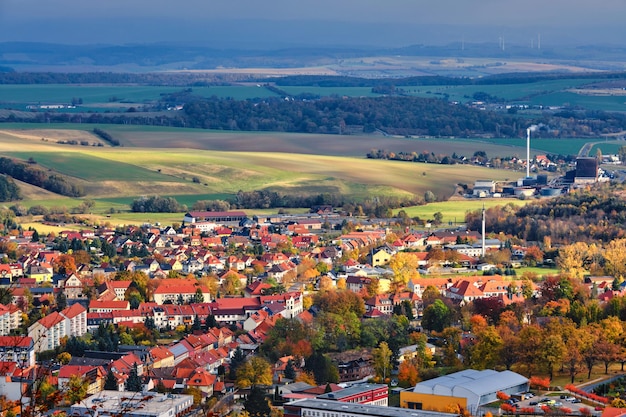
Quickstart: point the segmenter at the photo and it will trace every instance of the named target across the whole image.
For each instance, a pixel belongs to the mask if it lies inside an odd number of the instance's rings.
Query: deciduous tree
[[[236,376],[237,376],[236,385],[241,388],[247,388],[251,387],[254,388],[259,385],[272,385],[272,372],[271,365],[264,359],[257,356],[251,356],[237,369]]]
[[[374,368],[377,376],[381,377],[384,383],[386,378],[390,375],[392,367],[391,359],[393,354],[387,343],[383,341],[380,343],[378,348],[374,349],[373,354]]]

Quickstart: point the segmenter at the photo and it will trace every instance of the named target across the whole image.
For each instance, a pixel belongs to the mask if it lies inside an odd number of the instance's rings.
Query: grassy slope
[[[403,209],[410,217],[418,217],[425,220],[433,219],[434,213],[439,212],[443,214],[443,223],[465,223],[465,213],[482,209],[483,205],[487,208],[509,204],[520,206],[527,204],[534,200],[504,199],[469,199],[467,200],[453,200],[449,201],[432,203],[421,206],[408,207],[394,211],[394,214]]]

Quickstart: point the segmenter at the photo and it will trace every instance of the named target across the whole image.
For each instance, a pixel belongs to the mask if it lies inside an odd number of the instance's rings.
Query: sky
[[[404,46],[417,43],[439,43],[461,38],[469,42],[491,40],[500,36],[515,42],[529,42],[541,33],[543,42],[555,41],[588,44],[597,42],[618,43],[623,37],[621,21],[626,14],[626,0],[529,0],[523,1],[501,0],[173,0],[0,0],[0,41],[36,41],[74,44],[89,43],[119,43],[178,41],[238,42],[243,45],[259,43],[265,39],[269,42],[325,44],[375,44],[383,46]]]

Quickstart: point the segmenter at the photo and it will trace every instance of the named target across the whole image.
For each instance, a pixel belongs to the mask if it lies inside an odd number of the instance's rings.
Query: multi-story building
[[[62,338],[74,336],[79,337],[87,333],[87,314],[85,308],[81,305],[77,303],[59,312],[54,312],[44,317],[30,326],[28,332],[29,337],[33,339],[35,348],[35,352],[39,352],[53,349],[60,345]]]
[[[20,368],[29,368],[35,364],[35,353],[33,340],[31,337],[23,336],[0,336],[0,362],[16,362]]]
[[[348,403],[369,405],[388,406],[388,386],[385,384],[356,384],[338,391],[326,393],[317,397],[318,399],[343,402]]]
[[[11,331],[16,329],[20,326],[21,322],[22,314],[21,310],[15,305],[11,304],[7,306],[0,304],[0,336],[4,336],[9,335]]]

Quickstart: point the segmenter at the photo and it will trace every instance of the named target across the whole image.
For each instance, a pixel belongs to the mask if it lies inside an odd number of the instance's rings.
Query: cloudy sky
[[[42,41],[77,44],[94,42],[119,43],[207,40],[213,42],[231,40],[242,44],[260,42],[264,39],[271,41],[348,44],[373,44],[389,46],[401,46],[417,43],[447,42],[462,37],[468,41],[483,41],[504,35],[513,42],[527,42],[541,32],[542,39],[573,43],[620,42],[622,21],[626,13],[626,0],[528,0],[524,1],[502,0],[177,0],[173,1],[149,0],[0,0],[0,41]]]

